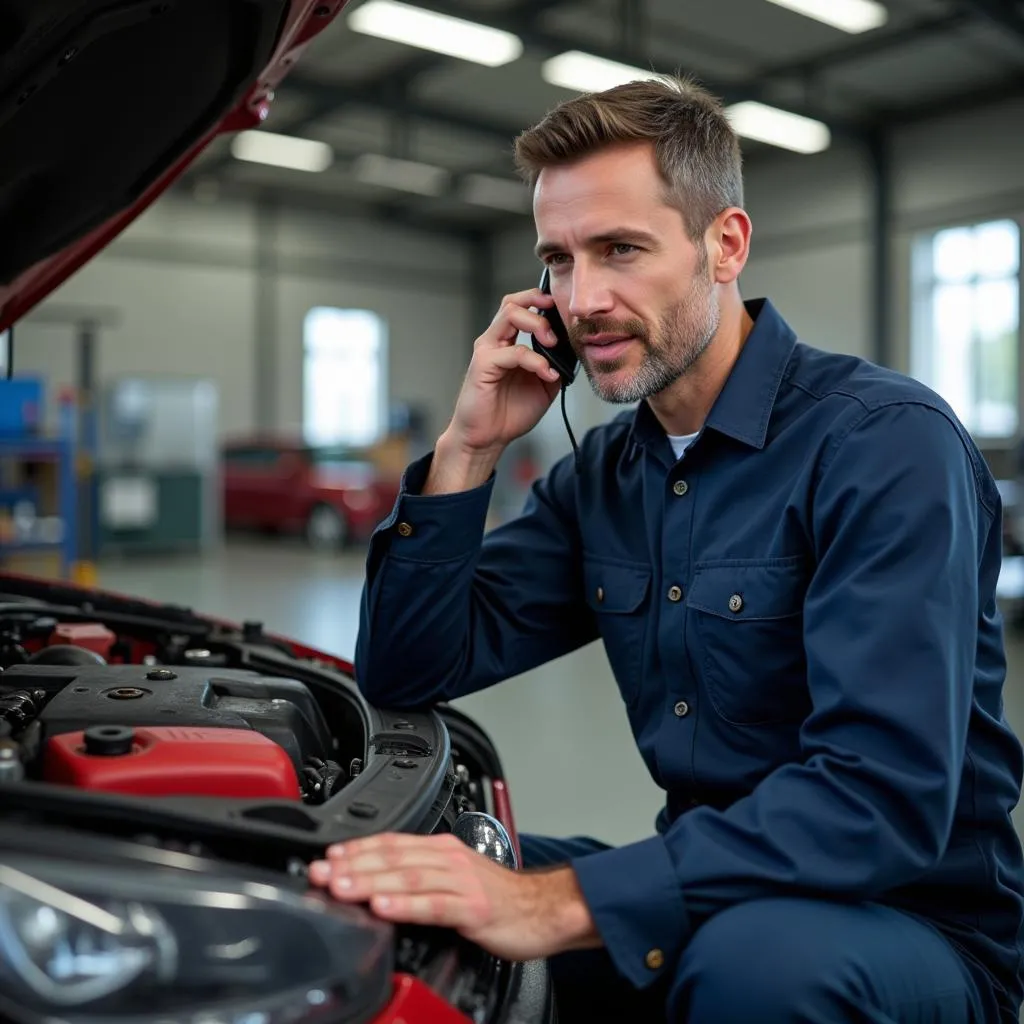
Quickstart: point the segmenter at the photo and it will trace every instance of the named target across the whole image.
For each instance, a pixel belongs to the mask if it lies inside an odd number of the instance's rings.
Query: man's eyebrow
[[[652,245],[656,242],[656,238],[648,232],[633,228],[621,227],[588,237],[585,241],[586,247],[610,243],[642,243]],[[535,248],[535,253],[539,259],[562,251],[562,247],[556,243],[540,241]]]

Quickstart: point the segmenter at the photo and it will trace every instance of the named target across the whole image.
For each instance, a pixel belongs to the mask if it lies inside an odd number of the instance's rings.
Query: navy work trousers
[[[555,956],[550,961],[561,1024],[603,1021],[685,1024],[974,1024],[995,1024],[995,1018],[960,958],[938,932],[914,918],[878,904],[843,904],[792,898],[771,898],[739,904],[715,915],[694,933],[675,967],[647,989],[637,990],[617,972],[605,950],[576,951]],[[607,847],[587,838],[556,839],[526,834],[520,837],[525,868],[555,865]]]

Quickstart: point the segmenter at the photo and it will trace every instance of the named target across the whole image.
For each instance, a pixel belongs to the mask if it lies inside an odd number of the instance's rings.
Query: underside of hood
[[[344,0],[316,3],[311,0],[0,0],[0,330],[13,322],[110,241],[184,171],[217,133],[257,126],[266,115],[272,91],[313,36],[323,29],[343,6]]]

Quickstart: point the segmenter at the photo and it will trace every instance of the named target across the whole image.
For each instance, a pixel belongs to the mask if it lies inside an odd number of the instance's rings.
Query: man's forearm
[[[456,493],[471,490],[483,485],[493,473],[502,453],[502,449],[475,453],[462,450],[446,433],[441,435],[437,442],[428,477],[421,492],[424,496]]]

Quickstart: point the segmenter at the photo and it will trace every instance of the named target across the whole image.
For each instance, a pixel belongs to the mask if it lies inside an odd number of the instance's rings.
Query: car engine
[[[209,650],[186,651],[186,665],[171,667],[106,663],[117,638],[100,624],[54,629],[39,650],[4,671],[0,693],[0,729],[22,731],[23,768],[27,776],[51,783],[150,797],[177,796],[286,799],[321,804],[349,775],[332,757],[336,748],[323,712],[306,685],[295,680],[218,667]]]

